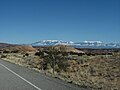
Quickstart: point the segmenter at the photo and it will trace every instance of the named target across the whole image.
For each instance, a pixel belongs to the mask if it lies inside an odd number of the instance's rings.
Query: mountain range
[[[120,43],[104,43],[100,41],[89,41],[77,42],[69,41],[55,40],[43,40],[30,44],[33,46],[49,46],[62,45],[68,45],[78,48],[120,48]]]

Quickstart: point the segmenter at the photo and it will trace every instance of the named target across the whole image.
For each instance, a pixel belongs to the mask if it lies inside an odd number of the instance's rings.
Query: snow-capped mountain
[[[48,46],[61,45],[61,44],[64,45],[68,45],[73,46],[79,48],[120,48],[120,43],[104,43],[100,41],[90,41],[76,42],[69,41],[67,42],[68,41],[56,40],[41,40],[43,41],[39,41],[31,44],[33,46]]]
[[[44,41],[40,41],[33,43],[32,42],[32,46],[51,46],[63,44],[64,45],[71,45],[75,42],[69,41],[71,42],[68,42],[60,40],[42,40]]]

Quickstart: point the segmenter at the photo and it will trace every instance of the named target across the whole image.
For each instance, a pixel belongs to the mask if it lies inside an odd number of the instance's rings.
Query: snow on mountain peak
[[[58,40],[44,40],[41,42],[58,42]],[[61,41],[61,40],[60,39],[60,41]]]
[[[95,48],[120,48],[120,43],[104,43],[100,41],[90,41],[76,42],[68,41],[70,42],[59,40],[41,40],[43,41],[39,41],[31,44],[33,46],[48,46],[61,45],[68,45],[76,47],[80,47],[81,49],[81,47],[86,48],[92,48],[90,47]]]
[[[84,43],[103,43],[100,41],[84,41]]]

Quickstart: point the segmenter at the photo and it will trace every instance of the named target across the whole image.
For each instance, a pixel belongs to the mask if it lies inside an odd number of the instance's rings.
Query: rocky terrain
[[[106,53],[102,54],[101,52],[103,51],[99,50],[93,50],[90,51],[86,49],[79,49],[79,50],[69,46],[65,45],[56,45],[58,46],[40,47],[34,48],[31,46],[12,46],[0,49],[0,57],[4,60],[23,66],[33,69],[50,76],[61,79],[70,83],[72,83],[86,88],[89,87],[92,89],[99,90],[97,89],[104,90],[119,90],[120,88],[120,51],[118,50],[111,50],[111,53]],[[94,51],[94,54],[90,52]],[[109,51],[104,50],[107,52]]]

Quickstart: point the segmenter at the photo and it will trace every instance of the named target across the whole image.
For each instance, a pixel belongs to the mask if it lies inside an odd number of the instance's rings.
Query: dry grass
[[[20,53],[15,54],[11,53],[13,54],[9,53],[11,54],[6,54],[6,60],[11,62],[17,64],[31,68],[41,71],[43,71],[48,75],[54,76],[61,79],[70,83],[72,83],[85,87],[90,87],[93,89],[111,90],[119,90],[120,88],[120,54],[118,53],[111,56],[106,55],[88,56],[78,56],[78,59],[76,60],[62,60],[63,64],[67,65],[64,70],[59,67],[59,64],[56,64],[55,69],[56,70],[54,75],[53,74],[53,70],[51,65],[49,62],[43,63],[45,62],[45,58],[42,57],[42,58],[38,56],[33,56],[35,55],[31,54],[28,56],[23,57],[24,55]],[[46,67],[44,70],[43,67]]]

